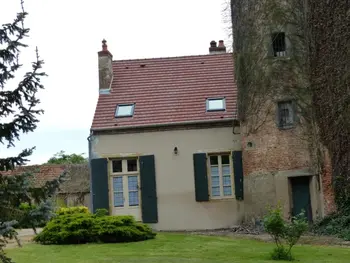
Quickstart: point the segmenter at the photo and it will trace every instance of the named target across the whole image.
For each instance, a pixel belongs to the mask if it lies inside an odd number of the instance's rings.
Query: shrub
[[[294,260],[291,251],[292,247],[297,243],[303,233],[307,231],[308,227],[308,224],[305,217],[303,212],[295,217],[293,217],[291,223],[287,222],[283,219],[281,206],[278,205],[275,209],[269,209],[268,214],[264,218],[264,227],[267,233],[271,235],[276,245],[276,247],[271,254],[271,258],[275,260]],[[284,246],[287,245],[287,247]]]
[[[342,238],[346,240],[350,240],[350,214],[347,210],[346,212],[338,213],[334,213],[327,216],[320,220],[316,221],[311,230],[315,233],[321,235],[327,235],[336,236],[340,238]]]
[[[77,213],[73,208],[70,212],[65,211],[60,213],[48,223],[41,233],[34,238],[34,241],[43,244],[78,244],[96,242],[110,243],[123,242],[129,242],[145,240],[154,238],[156,234],[152,230],[151,228],[144,224],[138,223],[135,220],[133,216],[110,216],[102,215],[106,211],[101,211],[94,215],[88,212]]]
[[[50,202],[43,202],[38,205],[26,203],[22,203],[19,205],[19,209],[20,213],[17,214],[16,218],[13,218],[19,223],[15,224],[16,228],[32,228],[35,230],[36,227],[44,227],[46,224],[51,218],[53,214],[52,211],[53,210],[52,205]]]
[[[87,207],[83,206],[78,206],[76,207],[62,207],[57,210],[57,215],[76,214],[77,213],[90,213]]]
[[[97,209],[95,213],[95,216],[98,217],[103,216],[107,216],[109,213],[107,209]]]

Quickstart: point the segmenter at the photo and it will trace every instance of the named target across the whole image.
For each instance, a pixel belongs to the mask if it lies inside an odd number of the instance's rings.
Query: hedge
[[[134,217],[130,216],[106,216],[104,211],[99,211],[95,214],[92,214],[85,209],[73,208],[65,208],[65,210],[60,211],[57,216],[47,223],[42,232],[37,235],[34,239],[35,242],[42,244],[73,244],[96,243],[109,243],[130,242],[146,240],[155,238],[156,235],[149,226],[135,221]]]

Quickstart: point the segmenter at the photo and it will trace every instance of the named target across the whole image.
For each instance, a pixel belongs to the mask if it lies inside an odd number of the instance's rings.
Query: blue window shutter
[[[193,154],[194,169],[195,191],[195,197],[197,202],[205,201],[209,201],[208,176],[207,178],[207,158],[206,153],[197,153]]]
[[[92,194],[92,209],[94,213],[97,209],[101,209],[103,208],[109,210],[109,200],[108,177],[108,162],[106,158],[101,158],[97,159],[92,159],[90,164],[91,166],[91,184]]]
[[[235,193],[236,199],[239,200],[243,200],[244,196],[243,187],[243,180],[244,182],[243,173],[242,153],[242,151],[233,151],[232,153],[234,173]]]
[[[155,160],[154,155],[148,155],[146,156],[140,156],[139,161],[140,159],[140,171],[141,193],[141,198],[142,220],[145,223],[157,223],[158,221],[157,193],[156,187]]]

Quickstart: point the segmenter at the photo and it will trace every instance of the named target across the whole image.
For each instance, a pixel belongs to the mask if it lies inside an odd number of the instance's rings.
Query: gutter
[[[196,121],[178,122],[172,122],[161,124],[150,124],[134,126],[111,127],[97,128],[93,128],[92,127],[91,132],[96,131],[100,131],[119,130],[133,129],[148,128],[165,127],[169,127],[179,125],[199,124],[218,123],[222,123],[237,120],[237,118],[225,118],[227,119],[213,120]]]
[[[93,135],[93,131],[91,129],[90,134],[87,138],[88,142],[88,160],[89,158],[88,166],[89,170],[90,186],[90,203],[91,211],[89,212],[93,212],[93,202],[92,185],[92,181],[91,166],[92,152],[92,148],[91,139]]]

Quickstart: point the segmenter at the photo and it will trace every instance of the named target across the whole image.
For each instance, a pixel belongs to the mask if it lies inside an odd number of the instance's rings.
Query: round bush
[[[156,235],[148,225],[136,222],[132,216],[104,216],[100,214],[94,215],[88,212],[78,213],[77,212],[71,213],[64,212],[59,214],[48,223],[41,233],[38,234],[34,239],[34,241],[42,244],[79,244],[97,242],[109,243],[141,241],[154,238]]]

